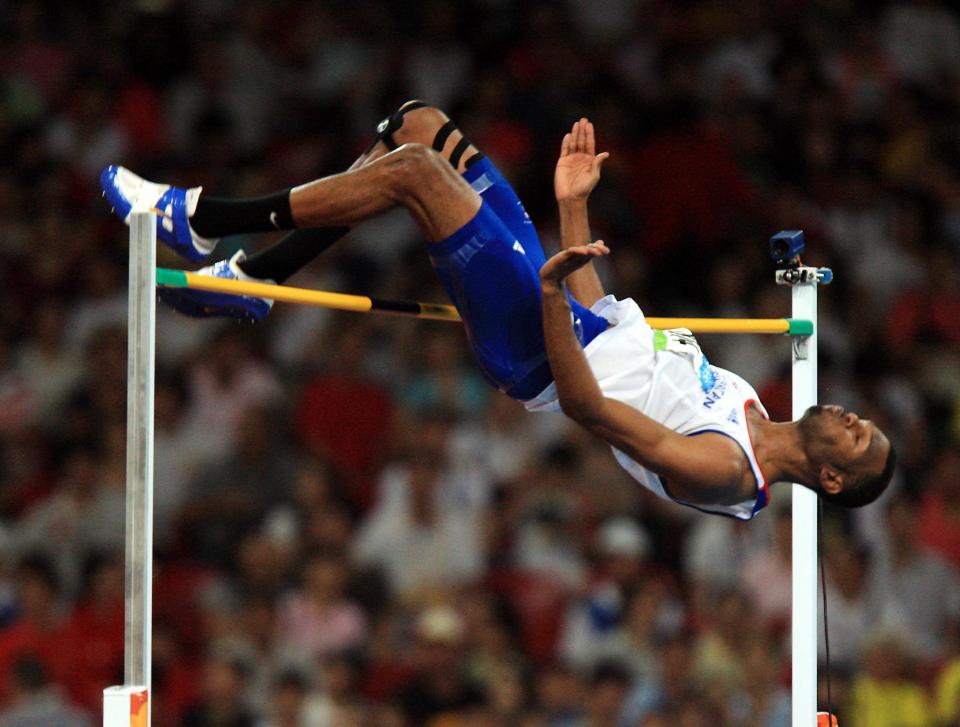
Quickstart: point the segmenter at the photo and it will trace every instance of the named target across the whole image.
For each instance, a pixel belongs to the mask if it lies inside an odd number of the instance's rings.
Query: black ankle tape
[[[455,124],[452,120],[448,120],[437,132],[432,144],[433,149],[441,153],[449,138],[453,131],[457,129]],[[449,160],[455,171],[463,154],[470,145],[469,141],[464,135],[453,150]],[[484,155],[478,151],[473,154],[465,163],[465,168],[468,168],[482,159]]]
[[[388,117],[382,120],[378,125],[376,131],[376,136],[363,153],[362,156],[366,156],[371,152],[378,142],[383,142],[390,151],[395,150],[398,146],[393,136],[393,132],[399,129],[402,125],[404,115],[410,111],[428,106],[425,102],[415,101],[400,107],[398,110]]]
[[[458,167],[461,157],[470,145],[469,141],[464,135],[458,143],[452,152],[449,160],[454,169]]]
[[[378,125],[378,131],[380,138],[390,150],[396,149],[398,145],[393,137],[393,132],[397,131],[403,124],[403,118],[405,114],[416,109],[422,108],[427,106],[425,102],[415,101],[399,109],[393,114]]]
[[[445,145],[451,133],[456,129],[456,125],[452,120],[448,120],[437,132],[432,144],[432,148],[438,152],[442,152]]]

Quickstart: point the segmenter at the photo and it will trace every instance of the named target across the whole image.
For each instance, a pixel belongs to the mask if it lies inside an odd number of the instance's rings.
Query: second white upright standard
[[[123,686],[104,689],[104,727],[150,727],[149,691],[151,682],[151,667],[153,519],[155,336],[156,298],[156,215],[147,211],[136,211],[131,214],[129,226],[129,272],[126,481],[125,624],[124,642],[125,654]]]

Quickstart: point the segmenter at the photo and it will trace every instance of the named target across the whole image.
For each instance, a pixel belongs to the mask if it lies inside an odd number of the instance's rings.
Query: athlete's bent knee
[[[405,143],[384,158],[389,160],[389,167],[388,171],[391,176],[392,186],[401,201],[417,194],[419,190],[442,178],[446,171],[444,158],[430,147],[420,143]]]
[[[402,112],[405,107],[424,102],[412,101],[401,106],[402,119],[402,123],[394,133],[394,137],[399,144],[408,143],[421,143],[427,145],[432,143],[437,132],[449,119],[445,113],[436,107],[429,105],[419,106],[408,112]]]

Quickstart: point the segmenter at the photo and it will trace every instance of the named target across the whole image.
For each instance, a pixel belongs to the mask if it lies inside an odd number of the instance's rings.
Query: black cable
[[[818,557],[820,568],[822,597],[823,603],[826,684],[827,690],[827,703],[828,725],[832,727],[833,722],[830,655],[829,645],[827,605],[827,595],[825,575],[823,535],[824,526],[823,513],[823,501],[818,496],[818,514],[819,518],[818,529]]]

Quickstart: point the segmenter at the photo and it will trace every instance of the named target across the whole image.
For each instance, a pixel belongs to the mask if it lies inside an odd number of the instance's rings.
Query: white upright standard
[[[805,487],[794,484],[792,495],[792,727],[812,727],[817,724],[817,526],[818,495]],[[817,286],[819,282],[829,282],[829,277],[823,280],[823,271],[815,268],[799,268],[800,279],[792,282],[777,280],[792,285],[792,317],[812,321],[813,331],[809,336],[792,338],[792,415],[795,420],[817,401]]]
[[[156,218],[153,212],[136,211],[131,214],[129,229],[129,277],[127,407],[125,599],[125,654],[124,685],[105,688],[103,727],[150,727],[149,694],[151,679],[152,571],[153,532],[154,412],[156,281]]]

